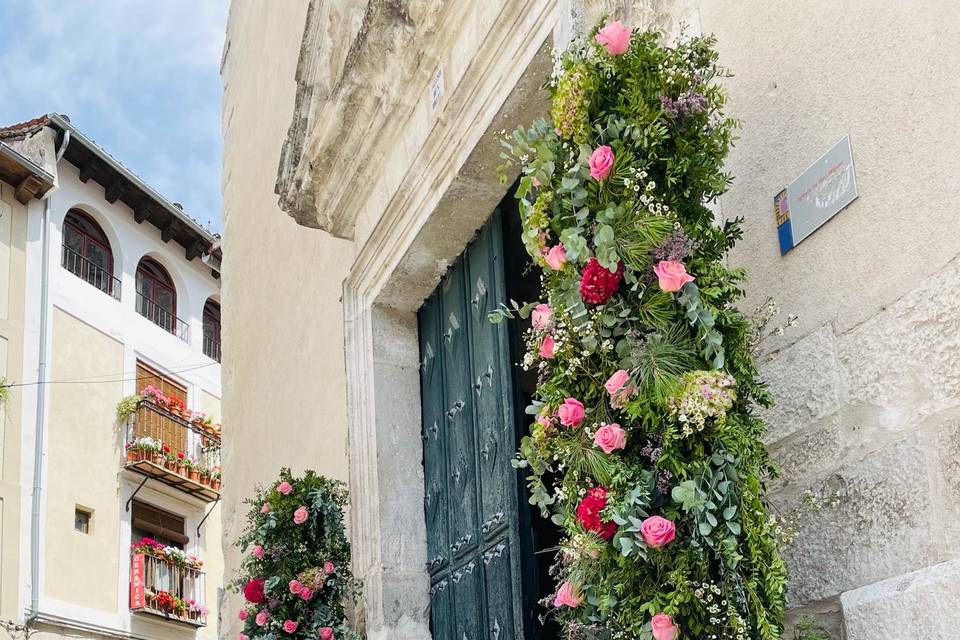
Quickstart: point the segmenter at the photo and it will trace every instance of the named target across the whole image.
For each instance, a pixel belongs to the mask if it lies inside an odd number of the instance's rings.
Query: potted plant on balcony
[[[184,452],[178,451],[176,455],[176,472],[182,476],[186,476],[187,472],[186,466],[188,461]]]
[[[187,458],[187,475],[188,479],[194,482],[199,482],[199,467],[197,461],[192,455]]]
[[[177,397],[171,396],[167,398],[167,407],[170,412],[178,417],[182,417],[187,410],[185,402]]]
[[[167,407],[167,397],[159,388],[149,385],[143,388],[140,393],[141,399],[156,405],[163,407]]]
[[[165,469],[176,472],[177,468],[177,455],[168,445],[164,444],[163,446],[164,462]]]
[[[141,461],[152,461],[155,452],[159,450],[159,443],[151,437],[145,436],[136,439],[132,444],[132,448],[136,451],[136,460]]]
[[[219,465],[214,467],[211,477],[211,488],[216,491],[220,490],[222,478],[221,469]]]
[[[170,449],[167,446],[159,441],[157,441],[154,449],[152,453],[152,462],[156,465],[161,467],[164,465],[165,457],[165,452],[164,448]]]
[[[124,423],[132,415],[136,412],[138,406],[142,399],[141,395],[133,394],[122,398],[116,407],[116,417],[118,423]]]
[[[138,460],[138,456],[139,454],[134,442],[127,442],[125,445],[126,462],[130,463]]]

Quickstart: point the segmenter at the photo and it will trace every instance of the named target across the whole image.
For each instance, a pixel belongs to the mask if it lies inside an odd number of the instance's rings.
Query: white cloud
[[[0,24],[17,24],[15,29],[5,29],[0,44],[0,67],[7,71],[0,93],[0,124],[15,123],[53,110],[68,114],[77,126],[169,199],[183,203],[186,211],[204,223],[210,220],[219,229],[219,184],[220,158],[219,107],[220,85],[218,74],[227,11],[226,0],[168,0],[148,2],[141,0],[91,0],[36,3],[25,0],[4,0],[0,5]]]

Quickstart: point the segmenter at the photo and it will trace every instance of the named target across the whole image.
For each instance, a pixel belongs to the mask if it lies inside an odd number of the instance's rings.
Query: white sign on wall
[[[849,136],[845,136],[841,140],[782,191],[774,197],[774,210],[776,218],[781,255],[787,253],[859,196],[858,192]]]

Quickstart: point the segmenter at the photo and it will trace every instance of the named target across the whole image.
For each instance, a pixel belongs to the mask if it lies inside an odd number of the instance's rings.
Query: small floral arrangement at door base
[[[532,502],[566,534],[555,566],[556,592],[546,602],[571,640],[713,640],[778,640],[781,636],[787,577],[763,498],[764,478],[776,472],[760,439],[765,428],[753,408],[772,402],[758,378],[749,344],[750,326],[734,306],[746,273],[726,265],[725,255],[741,235],[738,219],[716,225],[709,205],[732,183],[723,166],[738,123],[722,115],[725,98],[712,37],[697,37],[666,47],[657,32],[640,33],[611,21],[558,58],[549,87],[552,94],[551,122],[541,121],[504,136],[504,170],[515,160],[522,166],[518,191],[525,246],[542,273],[542,300],[524,305],[503,306],[491,315],[492,322],[532,314],[524,365],[539,373],[530,434],[523,438],[515,465],[526,470]]]
[[[246,604],[237,614],[244,627],[237,640],[277,640],[301,638],[305,640],[356,640],[360,637],[345,624],[345,599],[357,597],[358,589],[350,571],[350,547],[345,534],[342,511],[347,502],[347,490],[343,483],[306,471],[302,478],[293,477],[289,469],[282,469],[279,477],[268,490],[259,490],[253,498],[246,501],[250,506],[246,529],[237,543],[244,555],[240,576],[231,584],[234,590],[242,593]]]

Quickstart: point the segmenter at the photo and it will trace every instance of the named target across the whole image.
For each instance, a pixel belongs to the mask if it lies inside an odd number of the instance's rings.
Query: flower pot
[[[196,482],[199,480],[199,472],[195,469],[190,469],[188,472],[188,476],[189,480]]]
[[[179,475],[184,476],[186,475],[186,467],[182,463],[178,463],[176,466],[176,471]]]
[[[164,455],[161,453],[154,453],[152,457],[153,463],[159,466],[163,466],[165,459]]]
[[[216,491],[220,491],[219,490],[221,486],[221,480],[219,479],[212,479],[211,484],[211,488]]]
[[[130,448],[126,450],[126,462],[134,462],[138,460],[139,454],[138,450]]]
[[[200,477],[200,481],[202,485],[206,486],[210,486],[210,477],[201,475]]]
[[[176,472],[177,466],[175,461],[173,460],[166,460],[165,462],[165,466],[168,470]]]

